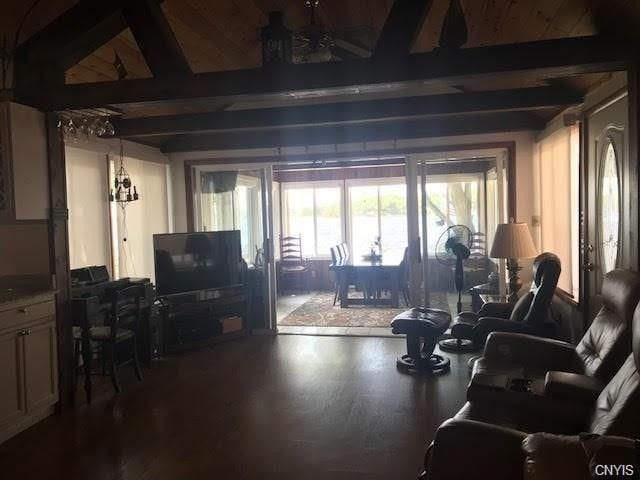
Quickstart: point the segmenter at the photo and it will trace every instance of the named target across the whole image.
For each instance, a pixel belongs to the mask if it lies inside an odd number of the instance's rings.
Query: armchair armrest
[[[511,314],[514,307],[514,303],[496,303],[491,302],[483,305],[478,313],[478,317],[496,317],[505,319],[509,318]]]
[[[634,439],[621,437],[590,435],[555,435],[547,433],[536,433],[526,437],[522,444],[522,448],[526,456],[525,467],[525,478],[532,480],[559,478],[570,480],[581,480],[601,477],[614,478],[597,469],[605,465],[617,465],[619,469],[615,478],[631,477],[637,467],[637,457]]]
[[[594,404],[605,385],[599,380],[593,377],[573,373],[554,371],[548,371],[545,378],[544,394],[555,398],[559,398],[576,401],[589,404]]]
[[[583,373],[582,365],[573,345],[566,342],[519,333],[493,332],[488,336],[483,355],[487,363],[495,363],[518,364],[539,368],[545,370],[556,370],[575,373]]]
[[[496,480],[516,480],[522,477],[524,457],[521,446],[526,434],[516,430],[471,420],[463,420],[451,419],[440,426],[425,462],[427,476],[429,480],[489,479]]]
[[[522,444],[522,449],[526,456],[525,467],[525,479],[540,480],[556,478],[570,480],[583,480],[591,478],[587,459],[579,436],[557,435],[546,433],[536,433],[526,437]]]

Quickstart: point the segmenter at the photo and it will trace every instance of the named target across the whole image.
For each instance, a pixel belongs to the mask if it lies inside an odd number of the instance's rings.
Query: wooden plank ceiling
[[[160,0],[162,10],[188,64],[184,67],[195,73],[241,70],[261,66],[261,28],[266,25],[269,11],[283,11],[287,27],[295,31],[309,24],[309,12],[304,0]],[[640,20],[640,0],[460,0],[468,28],[468,40],[464,47],[477,47],[592,35],[612,31],[637,38],[635,23]],[[260,116],[254,109],[288,107],[366,100],[371,101],[414,96],[459,95],[487,91],[507,91],[511,89],[561,88],[583,94],[608,75],[596,73],[551,79],[515,73],[510,75],[463,79],[454,82],[410,83],[388,91],[383,88],[354,92],[349,89],[313,97],[300,92],[293,94],[245,96],[231,101],[223,98],[175,99],[170,101],[111,104],[122,113],[122,120],[214,112],[248,111],[246,117],[221,116],[214,123],[224,125],[228,117],[241,125]],[[513,128],[532,128],[543,123],[564,108],[567,102],[538,103],[534,96],[526,112],[509,111],[524,108],[517,101],[483,113],[482,102],[472,111],[475,117],[451,117],[447,120],[430,120],[414,112],[412,122],[390,128],[371,124],[367,131],[345,125],[354,119],[344,117],[341,126],[330,126],[332,122],[312,123],[316,127],[304,131],[304,142],[321,143],[336,136],[355,141],[372,136],[381,139],[394,136],[421,135],[428,128],[433,136],[439,133],[467,134],[480,122],[498,131],[508,125]],[[367,57],[373,52],[394,0],[320,0],[316,19],[323,29],[358,52],[358,56]],[[119,75],[114,64],[117,55],[125,67],[127,80],[152,78],[153,75],[130,29],[126,29],[65,72],[66,84],[87,84],[116,81]],[[227,133],[213,134],[208,139],[199,137],[196,118],[185,119],[191,130],[174,134],[191,131],[193,135],[168,135],[161,129],[154,135],[130,135],[138,141],[178,151],[199,142],[202,150],[214,145],[230,148],[246,144],[246,135],[239,133],[235,140]],[[430,52],[437,47],[442,25],[450,0],[433,0],[413,44],[412,53]],[[78,0],[50,0],[36,5],[35,10],[24,19],[20,40],[24,41],[75,4]],[[0,30],[11,38],[28,8],[22,0],[5,0],[7,14],[0,19]],[[301,139],[290,140],[292,129],[281,132],[258,132],[263,126],[254,126],[255,146],[269,145],[274,142],[297,144]],[[286,120],[293,114],[292,110],[279,113]],[[383,119],[373,115],[369,118],[355,120],[377,121]],[[489,114],[493,110],[504,110],[503,116]],[[576,95],[561,95],[573,103]],[[314,118],[311,109],[301,118]],[[334,55],[333,61],[342,60]]]
[[[279,10],[284,12],[286,25],[294,31],[309,23],[309,15],[304,0],[164,0],[162,8],[182,48],[192,70],[197,73],[258,67],[261,63],[260,30],[267,22],[269,11]],[[461,0],[469,32],[468,47],[520,42],[594,34],[605,28],[634,33],[634,21],[640,20],[640,2],[633,0]],[[394,0],[320,0],[318,20],[323,28],[370,52],[373,48]],[[128,28],[66,72],[66,83],[80,83],[116,80],[118,76],[113,65],[116,52],[129,72],[128,78],[149,78],[151,74],[131,32]],[[431,51],[437,44],[449,0],[435,0],[414,45],[413,52]],[[40,3],[25,20],[21,40],[27,38],[74,4],[78,0],[50,0]],[[31,3],[20,0],[4,0],[0,30],[10,35]]]

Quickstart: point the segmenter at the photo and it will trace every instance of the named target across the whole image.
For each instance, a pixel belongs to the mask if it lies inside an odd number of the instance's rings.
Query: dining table
[[[338,260],[330,265],[329,269],[335,273],[339,288],[340,304],[341,309],[354,305],[364,305],[387,306],[393,308],[399,308],[400,289],[403,255],[384,254],[376,257],[366,256],[357,256],[348,259]],[[363,290],[363,295],[358,297],[349,296],[350,286],[356,284]],[[383,298],[380,294],[381,290],[388,290],[389,296]]]

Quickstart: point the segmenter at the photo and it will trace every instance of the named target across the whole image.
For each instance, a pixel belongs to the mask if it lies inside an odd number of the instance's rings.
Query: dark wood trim
[[[51,212],[49,226],[50,270],[55,279],[57,293],[55,299],[58,348],[58,360],[60,407],[65,408],[74,403],[74,369],[73,340],[71,310],[70,276],[67,199],[66,190],[66,168],[64,142],[61,131],[57,128],[58,118],[55,113],[46,113],[50,201]]]
[[[295,169],[291,170],[274,170],[274,180],[282,183],[295,182],[311,182],[316,181],[381,178],[405,177],[404,160],[400,164],[383,166],[364,166],[352,168],[308,168],[304,170]],[[471,162],[454,162],[433,164],[426,167],[427,175],[438,175],[462,173],[484,173],[489,167],[486,161],[479,160]]]
[[[555,106],[565,106],[582,103],[585,97],[575,90],[555,87],[535,87],[531,88],[398,98],[368,101],[346,102],[302,106],[215,112],[114,120],[114,125],[119,137],[128,137],[237,130],[243,129],[272,128],[282,126],[307,126],[317,124],[329,124],[378,120],[385,120],[432,115],[440,115],[473,112],[489,112],[547,108]]]
[[[195,226],[194,194],[193,175],[193,166],[188,162],[184,162],[184,170],[186,202],[186,206],[187,216],[186,220],[188,232],[195,232]]]
[[[262,130],[211,134],[183,135],[177,136],[166,142],[160,149],[165,153],[217,150],[260,148],[273,148],[293,146],[328,145],[390,140],[439,137],[487,133],[498,133],[525,130],[538,130],[544,128],[544,121],[526,112],[519,111],[496,114],[487,114],[461,115],[421,120],[376,122],[369,124],[303,127],[294,127],[286,129]]]
[[[288,164],[299,164],[303,162],[309,162],[309,167],[314,162],[337,160],[342,159],[346,165],[349,159],[356,159],[361,160],[370,159],[374,162],[383,159],[399,159],[403,162],[405,156],[413,154],[461,151],[476,151],[515,148],[515,141],[499,141],[493,142],[462,144],[451,144],[416,147],[405,147],[381,150],[317,153],[311,153],[290,155],[254,156],[191,160],[184,161],[191,166],[200,165],[264,163],[279,164],[284,166]],[[358,166],[360,162],[351,165]]]
[[[127,0],[120,2],[122,12],[149,67],[154,76],[178,75],[183,74],[191,74],[192,72],[173,31],[160,6],[156,0]]]
[[[429,12],[434,0],[395,0],[392,6],[378,39],[372,56],[376,60],[392,58],[399,56],[404,56],[409,54]]]
[[[637,46],[633,42],[605,39],[598,36],[587,36],[452,50],[440,50],[424,53],[417,53],[387,61],[384,65],[371,59],[307,64],[291,64],[265,69],[261,68],[177,76],[168,78],[141,79],[60,86],[52,89],[34,89],[22,93],[20,101],[37,105],[48,110],[54,110],[182,99],[225,97],[232,101],[247,95],[271,95],[305,90],[324,95],[334,94],[336,89],[354,89],[369,86],[368,91],[375,90],[375,86],[387,90],[390,86],[412,82],[434,85],[458,81],[462,78],[485,78],[489,75],[524,74],[548,79],[588,73],[610,72],[624,70],[637,56]]]

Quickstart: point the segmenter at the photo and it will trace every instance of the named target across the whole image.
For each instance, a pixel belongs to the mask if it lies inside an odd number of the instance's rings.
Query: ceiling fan
[[[358,34],[368,33],[369,27],[354,28],[347,31],[328,31],[319,23],[317,12],[320,5],[320,0],[305,0],[304,4],[309,12],[309,22],[301,28],[293,32],[292,36],[293,44],[293,63],[307,63],[364,58],[370,57],[371,52],[368,48],[349,38]]]

